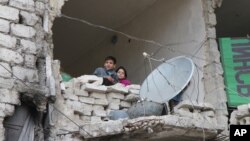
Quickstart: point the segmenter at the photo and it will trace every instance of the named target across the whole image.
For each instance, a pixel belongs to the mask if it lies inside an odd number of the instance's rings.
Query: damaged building
[[[238,74],[238,86],[246,89],[239,91],[229,90],[231,73],[224,73],[228,71],[226,52],[222,46],[241,46],[240,44],[248,45],[249,23],[249,8],[250,2],[246,0],[237,1],[233,0],[133,0],[120,1],[114,0],[99,1],[95,0],[0,0],[0,140],[13,141],[41,141],[45,140],[62,141],[108,141],[127,140],[138,141],[145,140],[156,141],[171,140],[176,141],[229,140],[229,125],[234,124],[244,125],[250,123],[249,102],[250,80],[243,80],[242,75]],[[142,55],[146,51],[152,58],[168,60],[175,57],[182,56],[188,57],[194,63],[195,69],[188,85],[182,91],[182,100],[170,113],[167,102],[165,112],[160,115],[145,115],[138,117],[113,120],[110,115],[113,111],[129,111],[135,104],[144,106],[140,96],[141,85],[152,71],[152,64]],[[103,65],[103,59],[110,54],[118,59],[117,65],[127,67],[129,79],[134,83],[126,87],[119,85],[108,86],[100,85],[94,85],[100,78],[92,74],[95,68]],[[71,74],[74,78],[66,82],[61,80],[61,71]],[[237,97],[231,95],[243,92],[243,102],[234,101]],[[247,59],[243,64],[244,72],[248,72]],[[154,61],[153,69],[165,62]],[[246,50],[234,51],[240,53],[246,53]],[[230,39],[220,39],[218,38],[231,37]]]

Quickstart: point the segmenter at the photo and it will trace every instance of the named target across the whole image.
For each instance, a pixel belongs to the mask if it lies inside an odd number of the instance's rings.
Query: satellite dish
[[[145,98],[149,101],[151,101],[159,103],[164,103],[175,97],[177,95],[185,88],[191,79],[194,71],[194,65],[192,60],[191,59],[184,56],[178,56],[180,57],[173,58],[164,62],[154,70],[149,75],[144,81],[141,87],[140,94],[141,98]]]

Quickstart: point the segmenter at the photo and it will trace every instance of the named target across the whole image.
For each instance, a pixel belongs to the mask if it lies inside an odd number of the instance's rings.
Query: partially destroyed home
[[[0,140],[5,141],[115,141],[140,141],[144,140],[153,141],[202,141],[206,140],[211,141],[229,140],[229,125],[245,125],[250,124],[250,100],[249,53],[250,47],[249,30],[250,1],[244,0],[120,0],[0,0]],[[111,86],[106,86],[99,83],[101,78],[93,75],[95,68],[103,66],[104,58],[109,55],[117,57],[117,66],[124,66],[128,72],[128,77],[133,83],[125,87],[118,83]],[[170,101],[176,96],[180,96],[181,101],[173,106]],[[62,73],[70,74],[72,78],[66,80],[62,78]]]

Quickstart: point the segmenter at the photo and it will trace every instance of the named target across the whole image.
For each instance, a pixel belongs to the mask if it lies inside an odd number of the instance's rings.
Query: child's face
[[[106,60],[104,64],[104,66],[106,70],[110,70],[115,68],[115,64],[114,64],[113,60]]]
[[[117,75],[119,79],[124,79],[125,77],[125,73],[123,69],[119,69],[117,72]]]

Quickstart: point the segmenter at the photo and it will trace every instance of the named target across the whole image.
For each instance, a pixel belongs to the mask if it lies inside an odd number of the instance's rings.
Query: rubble
[[[52,87],[48,87],[52,83],[50,78],[58,74],[53,74],[47,70],[52,67],[53,51],[52,34],[51,27],[56,16],[60,15],[62,6],[66,0],[0,0],[0,63],[7,68],[10,72],[6,71],[0,65],[0,140],[4,140],[4,134],[5,130],[2,123],[5,117],[13,114],[15,106],[20,105],[20,97],[36,105],[40,112],[45,112],[47,103],[47,98],[53,92]],[[109,121],[107,125],[104,120],[108,113],[113,110],[126,110],[130,107],[132,103],[137,101],[140,88],[140,85],[130,85],[126,87],[117,86],[101,86],[102,79],[92,75],[88,75],[72,80],[71,82],[65,83],[66,87],[65,94],[61,95],[57,92],[57,100],[55,105],[68,117],[78,124],[83,124],[90,123],[83,128],[93,132],[93,136],[97,137],[127,133],[133,135],[134,132],[153,133],[156,131],[154,127],[159,127],[161,130],[170,129],[174,126],[182,128],[199,128],[202,132],[203,126],[209,129],[204,131],[215,135],[210,125],[200,125],[206,119],[213,124],[213,120],[218,117],[218,122],[222,121],[227,122],[225,116],[216,116],[216,114],[227,115],[226,110],[226,98],[223,90],[218,91],[210,95],[210,89],[215,83],[209,80],[212,76],[208,76],[204,78],[206,88],[208,94],[205,97],[205,101],[213,104],[215,109],[209,105],[196,104],[194,112],[189,112],[193,107],[187,103],[180,106],[176,112],[178,115],[161,117],[145,118],[141,118],[134,120],[115,121]],[[206,30],[208,34],[210,46],[207,56],[212,56],[216,63],[219,64],[219,55],[217,47],[215,30],[214,26],[216,22],[215,16],[211,11],[208,17]],[[71,122],[66,117],[61,115],[54,109],[52,118],[50,122],[55,122],[57,132],[62,134],[62,130],[67,130],[71,133],[79,132],[79,127]],[[231,115],[232,123],[239,124],[249,124],[249,116],[247,112],[239,109]],[[81,138],[75,138],[74,134],[64,135],[64,140],[81,140]],[[217,95],[224,100],[218,105],[214,102]],[[211,65],[204,68],[205,72],[210,72],[214,66]],[[139,125],[133,126],[136,121],[139,123],[146,122],[147,126],[145,127]],[[219,0],[213,0],[213,6],[220,5]],[[216,111],[216,108],[221,109],[222,106],[225,110],[221,112]],[[53,140],[61,140],[60,137],[55,135]],[[219,84],[223,84],[223,79],[216,80]],[[215,71],[222,75],[223,71],[220,69]],[[81,130],[82,137],[87,137],[83,131]],[[60,120],[56,121],[54,120],[56,114]],[[155,124],[156,121],[164,121],[164,124],[160,122]],[[192,117],[201,117],[205,118],[189,118]],[[37,65],[42,66],[37,69]],[[18,77],[14,79],[14,75]]]
[[[204,122],[203,119],[190,118],[186,117],[180,117],[173,115],[166,115],[168,116],[155,117],[157,116],[143,117],[142,117],[134,119],[128,119],[112,121],[95,123],[85,124],[87,125],[82,125],[82,129],[80,131],[81,136],[85,138],[92,138],[109,136],[118,134],[123,136],[130,135],[127,137],[132,137],[135,135],[143,134],[144,133],[148,139],[152,137],[154,137],[152,133],[156,134],[161,132],[167,134],[169,135],[167,136],[174,136],[178,134],[178,132],[174,134],[172,133],[174,132],[168,132],[171,130],[178,130],[178,128],[180,128],[186,130],[191,129],[196,130],[202,132],[203,131],[207,132],[206,135],[215,136],[216,136],[218,127],[214,126],[212,126],[213,123]],[[205,123],[203,124],[197,125],[196,123]],[[163,132],[166,131],[170,130],[167,132]],[[206,124],[206,126],[203,125]],[[175,126],[175,128],[172,127]]]
[[[242,105],[239,105],[237,108],[237,110],[235,110],[231,113],[230,120],[230,124],[235,125],[249,125],[250,123],[250,104],[246,104]]]

